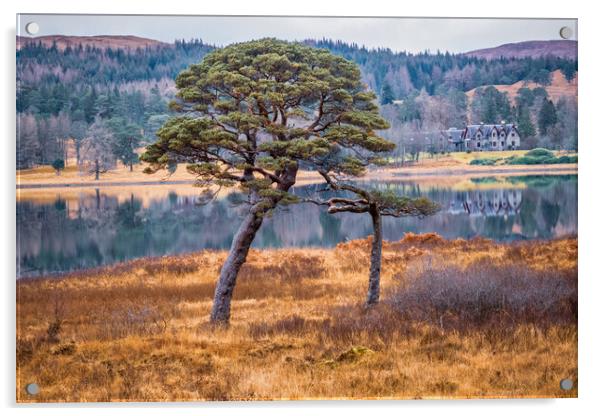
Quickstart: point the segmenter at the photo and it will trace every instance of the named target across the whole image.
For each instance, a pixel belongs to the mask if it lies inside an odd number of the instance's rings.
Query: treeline
[[[45,164],[60,166],[67,160],[67,152],[74,147],[78,164],[87,161],[83,149],[112,149],[111,164],[118,159],[130,166],[137,161],[135,148],[154,139],[154,133],[169,116],[167,104],[174,96],[175,90],[173,81],[179,72],[191,64],[197,62],[214,47],[199,40],[177,41],[173,44],[133,49],[104,49],[81,45],[62,49],[33,42],[24,44],[17,52],[17,95],[16,99],[18,131],[17,168],[24,168]],[[461,127],[464,123],[502,119],[517,122],[521,131],[533,138],[533,145],[544,146],[547,141],[556,147],[576,147],[576,102],[569,98],[561,100],[552,109],[543,89],[521,94],[520,103],[512,102],[488,89],[476,94],[471,107],[464,92],[475,87],[493,84],[510,84],[520,80],[532,80],[544,85],[549,84],[551,71],[560,70],[570,81],[578,68],[576,61],[552,57],[529,59],[502,59],[488,60],[446,53],[397,53],[387,49],[368,49],[352,44],[327,40],[307,40],[308,44],[330,50],[360,65],[365,83],[379,95],[384,115],[394,127],[385,134],[399,143],[418,137],[414,143],[423,143],[430,132],[454,126]],[[110,133],[111,146],[84,146],[84,142],[100,125]]]
[[[577,70],[577,62],[574,60],[551,56],[535,58],[502,58],[489,60],[458,54],[442,53],[438,51],[434,53],[426,52],[415,54],[404,52],[394,52],[389,49],[368,49],[354,44],[323,39],[316,41],[306,41],[311,45],[329,50],[357,63],[361,68],[366,82],[371,89],[383,96],[388,92],[388,98],[384,100],[386,105],[395,99],[403,99],[407,96],[424,89],[429,95],[442,95],[452,89],[466,91],[480,86],[498,84],[511,84],[523,80],[530,80],[543,85],[549,84],[551,73],[560,69],[568,80],[572,80]]]
[[[68,47],[62,50],[53,45],[48,47],[38,43],[26,43],[17,53],[17,95],[16,100],[18,133],[17,168],[25,168],[43,164],[64,164],[69,147],[66,140],[71,138],[75,149],[78,166],[84,156],[81,151],[94,123],[100,123],[110,130],[112,142],[107,148],[111,148],[115,157],[130,165],[136,161],[135,150],[142,142],[154,140],[154,133],[168,117],[168,101],[174,97],[173,80],[179,72],[194,62],[198,62],[212,47],[198,39],[187,42],[177,41],[174,45],[140,48],[134,50],[104,49],[80,45],[74,48]]]
[[[25,43],[21,49],[17,50],[17,79],[27,86],[37,86],[61,83],[66,86],[73,85],[86,85],[109,86],[137,81],[160,80],[165,78],[174,79],[177,74],[193,62],[197,62],[215,47],[205,44],[202,40],[196,39],[189,41],[177,41],[172,45],[164,45],[133,49],[104,49],[80,45],[74,48],[68,47],[62,50],[53,45],[49,47],[39,43],[31,42]],[[25,107],[29,106],[28,96],[32,91],[26,89],[19,91],[18,101]]]
[[[146,142],[154,141],[155,133],[169,117],[166,94],[156,84],[146,90],[120,91],[117,87],[103,91],[93,87],[82,88],[80,96],[71,95],[68,107],[62,107],[57,111],[48,111],[49,103],[45,103],[44,112],[36,107],[30,107],[25,111],[17,113],[17,122],[18,138],[16,164],[19,169],[40,165],[55,165],[63,168],[68,158],[70,150],[75,153],[76,164],[95,163],[97,173],[113,166],[117,160],[131,167],[137,160],[136,149]],[[108,130],[104,134],[107,144],[98,143],[98,127]],[[108,155],[101,155],[99,151],[106,151]],[[104,161],[98,166],[97,160]]]

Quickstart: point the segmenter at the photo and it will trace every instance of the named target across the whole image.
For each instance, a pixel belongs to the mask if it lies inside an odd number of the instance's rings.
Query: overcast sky
[[[569,26],[574,34],[578,33],[576,20],[530,19],[388,18],[326,18],[304,17],[229,17],[207,16],[161,16],[33,15],[22,14],[18,19],[18,34],[26,36],[25,26],[32,21],[38,23],[40,29],[37,35],[132,35],[171,42],[177,39],[202,38],[205,42],[221,46],[236,42],[265,37],[273,37],[290,40],[302,40],[310,38],[327,38],[352,42],[369,47],[387,47],[397,51],[419,52],[424,50],[462,52],[520,41],[560,39],[559,31],[562,26]]]

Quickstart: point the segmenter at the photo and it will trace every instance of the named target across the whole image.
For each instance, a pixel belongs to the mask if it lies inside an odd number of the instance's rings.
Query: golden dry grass
[[[578,388],[565,392],[558,387],[561,378],[577,378],[576,298],[566,299],[534,320],[529,309],[509,315],[506,309],[485,311],[490,318],[478,320],[470,314],[465,322],[422,319],[398,309],[399,292],[410,290],[412,279],[441,265],[468,271],[478,268],[492,274],[511,266],[550,287],[562,286],[576,290],[577,239],[501,244],[482,239],[445,241],[437,235],[407,235],[403,240],[384,245],[382,304],[368,312],[362,308],[366,288],[369,241],[363,240],[339,245],[336,249],[305,249],[253,250],[242,270],[234,295],[231,326],[227,329],[211,329],[208,320],[216,276],[226,253],[206,251],[188,255],[140,260],[58,278],[28,279],[17,282],[17,401],[131,401],[385,398],[576,397]],[[42,387],[38,396],[27,396],[23,387],[33,381]]]

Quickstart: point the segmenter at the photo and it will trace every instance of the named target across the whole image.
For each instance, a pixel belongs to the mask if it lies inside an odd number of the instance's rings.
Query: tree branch
[[[369,207],[365,206],[361,207],[352,205],[345,205],[341,206],[332,206],[328,208],[328,213],[332,214],[335,213],[346,212],[361,213],[365,213],[369,211]]]
[[[282,179],[280,178],[276,175],[269,172],[262,168],[254,166],[253,165],[250,169],[261,174],[270,179],[274,182],[282,184]]]

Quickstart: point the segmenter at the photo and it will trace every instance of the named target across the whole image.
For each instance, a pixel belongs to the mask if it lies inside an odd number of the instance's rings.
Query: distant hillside
[[[544,56],[553,56],[573,60],[577,59],[577,41],[567,40],[549,40],[545,41],[528,41],[516,43],[512,43],[501,45],[496,47],[476,50],[465,53],[466,56],[475,57],[489,60],[503,57],[506,58],[538,58]]]
[[[91,124],[100,117],[119,131],[131,125],[138,131],[143,131],[144,141],[151,142],[156,139],[156,132],[171,114],[167,103],[174,98],[175,89],[174,80],[180,72],[215,49],[214,45],[204,43],[201,39],[177,40],[172,44],[133,36],[46,36],[35,38],[17,37],[16,64],[17,93],[16,106],[19,119],[17,166],[21,168],[48,164],[55,160],[72,158],[72,148],[65,144],[65,137],[84,137]],[[552,83],[546,89],[555,102],[560,95],[577,95],[577,60],[547,55],[542,57],[489,59],[464,54],[395,52],[388,49],[370,49],[339,41],[323,39],[304,41],[307,45],[328,50],[359,65],[363,82],[378,95],[391,127],[385,136],[397,143],[409,134],[424,135],[443,126],[459,126],[472,119],[472,106],[467,106],[466,91],[470,100],[478,87],[493,86],[509,95],[511,100],[522,86],[532,87]],[[562,103],[555,142],[533,129],[530,145],[576,148],[576,100],[568,100]],[[477,109],[479,119],[518,120],[516,109],[506,99],[494,102],[495,108],[486,103]],[[541,109],[538,101],[539,108],[528,108],[532,120],[536,120]],[[402,105],[389,105],[398,102]]]
[[[525,87],[531,89],[538,87],[542,87],[545,88],[550,98],[556,103],[561,96],[569,96],[576,97],[578,93],[578,76],[576,72],[573,79],[569,82],[560,70],[556,70],[551,73],[550,80],[551,80],[550,85],[544,86],[531,81],[520,81],[510,85],[493,85],[498,91],[507,93],[509,100],[513,103],[519,89]],[[466,92],[469,102],[471,101],[477,88],[475,88]]]
[[[50,47],[55,43],[60,51],[70,47],[75,47],[81,44],[83,47],[90,46],[98,48],[103,50],[108,48],[117,49],[133,49],[158,46],[168,44],[160,41],[134,36],[115,36],[111,35],[93,36],[76,36],[50,35],[49,36],[31,37],[17,36],[17,50],[21,49],[24,44],[29,43],[36,43],[40,42],[45,46]]]

